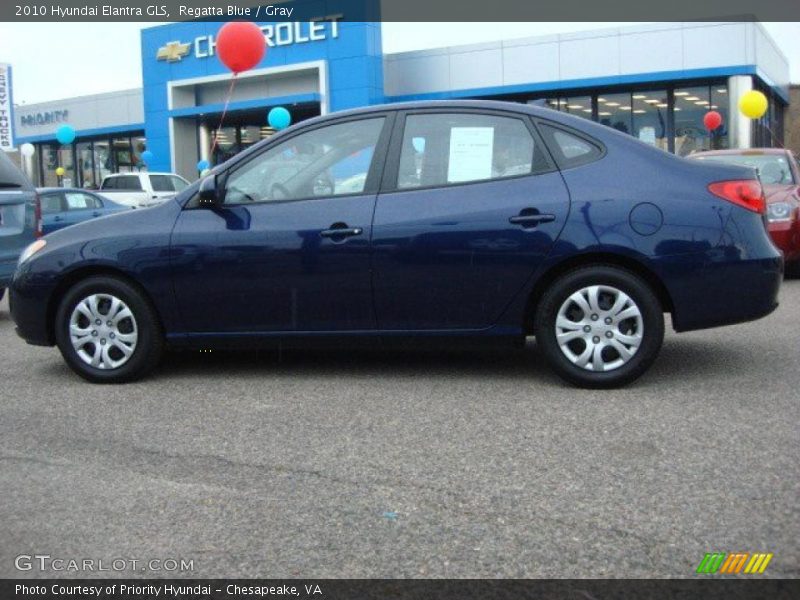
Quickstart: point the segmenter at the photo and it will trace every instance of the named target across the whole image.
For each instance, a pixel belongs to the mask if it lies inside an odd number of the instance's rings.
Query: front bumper
[[[16,325],[16,333],[30,345],[52,346],[56,343],[50,334],[49,324],[54,316],[49,313],[49,300],[52,296],[53,290],[52,286],[38,284],[33,280],[24,268],[16,272],[9,286],[9,307],[12,318]]]

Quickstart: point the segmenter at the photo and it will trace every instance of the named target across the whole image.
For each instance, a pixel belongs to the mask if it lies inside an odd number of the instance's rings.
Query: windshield
[[[726,163],[749,167],[757,169],[763,184],[791,184],[795,183],[791,169],[786,156],[778,154],[719,154],[715,155],[699,155],[693,158],[700,160]]]

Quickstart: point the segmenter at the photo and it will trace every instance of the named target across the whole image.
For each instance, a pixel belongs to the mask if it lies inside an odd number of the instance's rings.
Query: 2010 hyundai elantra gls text
[[[44,237],[24,251],[10,287],[11,310],[19,335],[32,344],[57,345],[68,364],[80,375],[94,382],[123,382],[141,377],[157,364],[165,347],[251,346],[276,339],[305,336],[468,336],[480,339],[536,335],[537,351],[563,379],[585,387],[613,387],[635,380],[653,363],[662,344],[666,311],[679,332],[757,319],[775,310],[784,262],[764,228],[765,199],[753,169],[681,159],[605,126],[541,107],[479,101],[396,104],[333,114],[304,121],[240,153],[163,205],[89,221]]]

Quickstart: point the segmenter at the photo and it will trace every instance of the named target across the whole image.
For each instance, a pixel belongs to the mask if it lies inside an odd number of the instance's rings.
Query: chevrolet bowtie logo
[[[185,44],[178,41],[171,41],[158,49],[156,60],[165,60],[169,62],[173,62],[180,61],[185,56],[189,54],[190,43]]]

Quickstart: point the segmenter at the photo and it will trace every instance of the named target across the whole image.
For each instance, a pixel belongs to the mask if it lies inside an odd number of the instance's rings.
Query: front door
[[[371,223],[382,162],[375,157],[383,155],[385,115],[339,121],[303,131],[234,166],[217,180],[224,183],[224,204],[217,208],[200,207],[191,200],[177,221],[172,238],[172,256],[175,292],[186,332],[205,333],[290,332],[326,332],[371,330],[375,327],[371,293],[370,262]]]
[[[391,149],[382,192],[378,198],[373,225],[373,258],[375,303],[378,329],[387,330],[479,330],[493,325],[551,249],[565,223],[569,208],[569,195],[560,173],[554,169],[528,118],[506,113],[466,111],[428,111],[407,114],[398,124]]]

